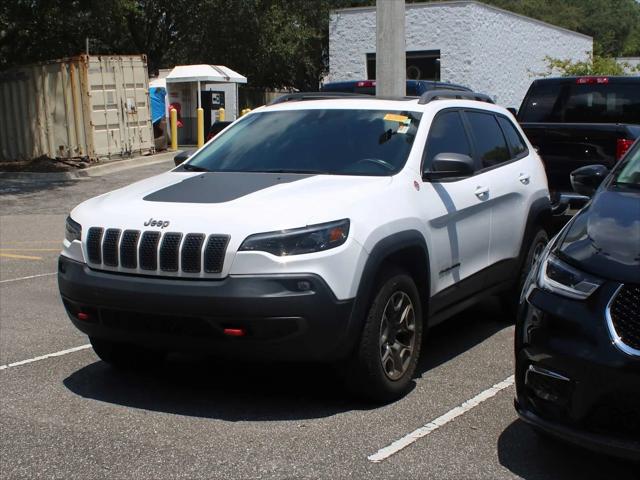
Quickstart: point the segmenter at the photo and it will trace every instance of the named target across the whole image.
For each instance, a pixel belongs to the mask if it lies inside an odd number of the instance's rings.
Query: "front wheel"
[[[403,396],[409,389],[417,364],[420,352],[423,323],[420,297],[414,281],[405,271],[389,267],[377,283],[374,297],[369,309],[358,348],[348,363],[347,387],[360,397],[377,402],[387,402]]]
[[[90,341],[94,351],[102,361],[116,368],[123,370],[134,370],[151,369],[160,365],[165,360],[165,353],[130,344],[115,342],[98,338],[90,337]]]

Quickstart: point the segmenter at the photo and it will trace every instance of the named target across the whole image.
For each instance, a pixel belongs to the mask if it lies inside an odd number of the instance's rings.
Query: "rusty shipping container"
[[[81,56],[26,66],[0,73],[0,161],[30,160],[41,157],[74,159],[83,158],[95,160],[107,157],[152,153],[154,148],[148,91],[148,78],[146,56]]]

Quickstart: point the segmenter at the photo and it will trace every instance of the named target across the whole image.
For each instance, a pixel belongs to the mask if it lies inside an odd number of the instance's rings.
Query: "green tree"
[[[560,59],[549,57],[545,58],[548,70],[540,74],[543,76],[557,75],[566,76],[603,75],[624,75],[628,72],[640,72],[640,66],[634,67],[625,62],[617,62],[615,58],[598,56],[599,55],[590,55],[588,59],[584,61],[573,61],[566,59]]]

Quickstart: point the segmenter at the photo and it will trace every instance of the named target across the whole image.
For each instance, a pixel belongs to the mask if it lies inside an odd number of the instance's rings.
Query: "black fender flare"
[[[522,239],[518,260],[518,267],[515,273],[517,278],[524,262],[524,257],[528,249],[530,240],[533,235],[539,228],[543,228],[550,237],[554,235],[552,220],[552,206],[548,197],[542,197],[535,200],[530,206]]]
[[[383,264],[393,254],[409,248],[420,248],[424,255],[424,265],[426,280],[426,291],[420,292],[423,305],[423,313],[426,317],[428,311],[426,309],[429,298],[430,268],[428,248],[423,234],[417,230],[408,230],[395,233],[378,241],[371,250],[362,272],[351,316],[350,326],[346,343],[351,349],[355,346],[360,336],[378,275]]]

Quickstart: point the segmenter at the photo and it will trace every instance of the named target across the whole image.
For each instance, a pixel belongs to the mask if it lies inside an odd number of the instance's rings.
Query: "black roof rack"
[[[285,94],[275,99],[268,104],[271,105],[292,101],[317,100],[350,97],[356,97],[373,98],[369,95],[344,92],[296,92],[294,93]]]
[[[445,99],[462,99],[480,101],[490,103],[495,103],[488,95],[480,93],[466,91],[452,90],[438,90],[440,89],[428,91],[421,95],[418,101],[418,104],[426,104],[434,100]]]

